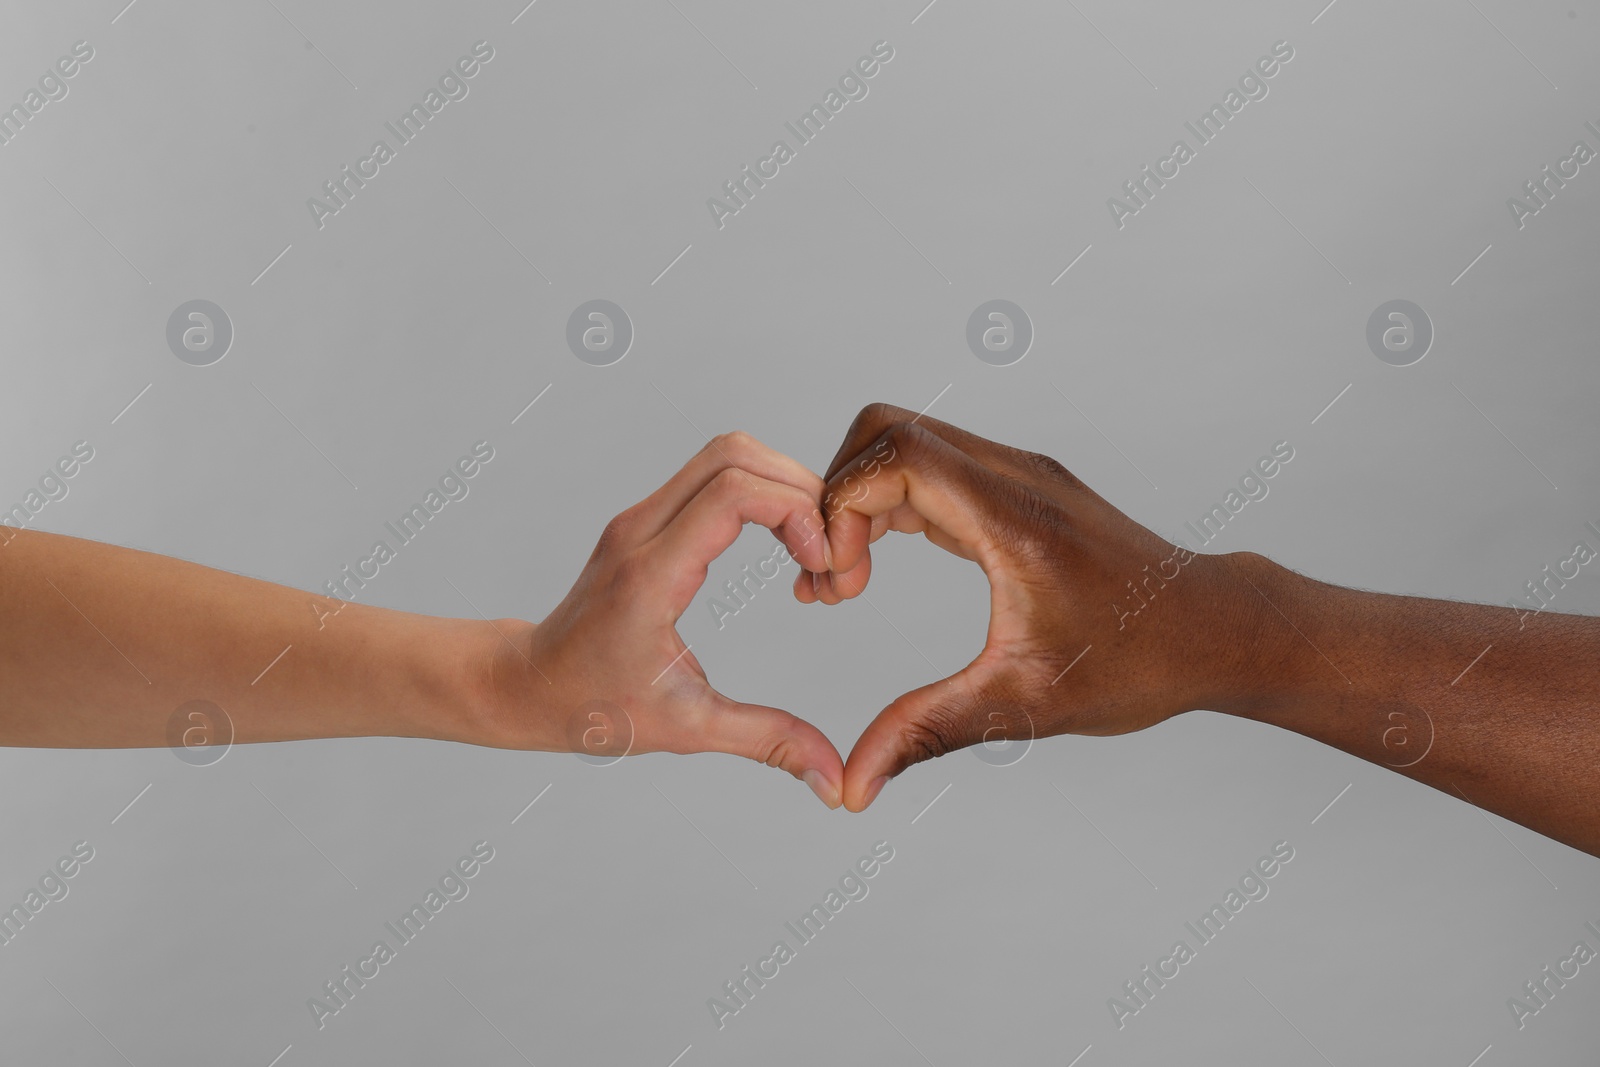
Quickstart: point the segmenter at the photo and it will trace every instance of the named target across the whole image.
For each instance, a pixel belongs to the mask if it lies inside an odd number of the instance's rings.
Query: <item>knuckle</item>
[[[712,438],[708,447],[736,466],[741,459],[753,451],[757,443],[755,438],[746,431],[734,430],[721,433]]]
[[[769,734],[759,742],[752,757],[770,767],[778,768],[791,763],[795,748],[795,741],[793,737],[780,734]]]
[[[888,420],[887,413],[892,410],[891,405],[881,402],[873,402],[862,407],[852,422],[850,429],[852,435],[882,424]]]
[[[854,438],[861,436],[876,436],[881,429],[889,424],[904,420],[908,414],[903,408],[884,402],[872,402],[863,407],[854,420],[850,428],[849,437]]]
[[[1073,485],[1079,484],[1077,478],[1062,464],[1052,457],[1036,452],[1022,452],[1022,459],[1029,468],[1053,481]]]
[[[903,455],[909,458],[917,457],[926,450],[935,436],[932,432],[914,422],[902,420],[893,423],[881,437],[893,448],[895,456]]]
[[[629,542],[637,521],[636,513],[630,508],[614,516],[603,528],[596,547],[596,555],[607,555],[620,550]]]
[[[713,476],[706,488],[720,500],[734,501],[742,497],[749,490],[749,478],[739,467],[726,467]]]

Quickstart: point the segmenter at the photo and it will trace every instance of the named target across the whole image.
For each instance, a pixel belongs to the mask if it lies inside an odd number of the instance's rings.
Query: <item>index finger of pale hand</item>
[[[789,554],[807,569],[819,571],[828,569],[823,549],[824,536],[816,521],[816,501],[810,494],[791,485],[771,481],[736,468],[728,468],[715,475],[661,531],[641,548],[646,566],[660,569],[666,578],[651,586],[661,591],[662,604],[671,610],[674,619],[686,609],[697,589],[704,583],[710,564],[734,542],[747,522],[768,527],[784,544]]]
[[[637,540],[642,543],[659,534],[707,484],[722,471],[735,468],[767,480],[787,484],[805,491],[815,499],[819,498],[823,480],[797,460],[766,445],[751,435],[738,430],[713,438],[661,487],[631,509],[639,516]]]

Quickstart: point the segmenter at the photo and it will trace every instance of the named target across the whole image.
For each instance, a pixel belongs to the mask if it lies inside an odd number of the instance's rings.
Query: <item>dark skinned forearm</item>
[[[1396,771],[1590,853],[1600,854],[1600,627],[1600,618],[1549,613],[1529,615],[1504,607],[1365,592],[1314,581],[1252,554],[1241,554],[1234,563],[1245,584],[1240,596],[1259,601],[1247,614],[1257,650],[1235,700],[1222,710],[1289,729]]]

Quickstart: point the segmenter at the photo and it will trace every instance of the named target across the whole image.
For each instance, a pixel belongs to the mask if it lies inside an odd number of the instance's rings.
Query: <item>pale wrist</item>
[[[483,693],[481,641],[472,632],[472,624],[465,620],[408,614],[385,620],[386,635],[371,634],[372,643],[384,649],[377,671],[398,683],[391,699],[385,685],[371,685],[368,695],[379,703],[371,712],[382,719],[383,725],[371,733],[475,743],[475,722]]]
[[[553,664],[536,662],[545,658],[545,652],[535,647],[539,625],[518,618],[468,622],[464,648],[467,700],[449,716],[457,724],[458,734],[450,739],[489,747],[543,751],[565,751],[569,749],[560,721],[560,704],[551,675]]]
[[[383,726],[372,733],[452,741],[494,747],[527,747],[510,744],[503,711],[509,695],[502,658],[512,653],[511,644],[526,640],[517,628],[532,625],[511,620],[483,621],[415,615],[383,620],[396,625],[385,638],[370,636],[386,650],[379,671],[393,680],[404,679],[393,701],[383,695],[384,686],[374,686],[368,693],[380,703],[371,713],[383,718]]]

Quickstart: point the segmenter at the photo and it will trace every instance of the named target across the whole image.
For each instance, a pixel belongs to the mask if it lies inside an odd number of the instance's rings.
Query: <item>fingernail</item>
[[[820,771],[813,769],[805,771],[801,778],[822,802],[831,809],[837,808],[841,802],[838,791]]]
[[[827,535],[824,533],[822,549],[825,564],[831,572],[834,568],[833,561],[833,556]]]
[[[884,786],[890,780],[889,776],[881,776],[873,781],[868,788],[863,808],[870,806]]]

